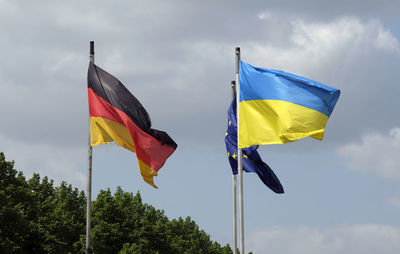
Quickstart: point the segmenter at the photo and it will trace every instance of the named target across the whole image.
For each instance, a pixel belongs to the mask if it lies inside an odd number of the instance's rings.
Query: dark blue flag
[[[247,172],[253,172],[257,174],[263,183],[276,193],[284,193],[283,187],[277,177],[272,170],[267,164],[263,162],[258,152],[257,153],[258,146],[254,146],[242,149],[243,155],[243,170]],[[228,154],[229,162],[231,166],[233,174],[238,174],[237,163],[237,130],[236,107],[236,98],[234,98],[228,110],[228,127],[225,139],[226,146]]]

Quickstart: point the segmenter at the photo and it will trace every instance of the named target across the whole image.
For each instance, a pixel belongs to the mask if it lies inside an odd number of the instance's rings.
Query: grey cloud
[[[226,121],[226,110],[230,101],[230,81],[234,76],[234,46],[242,46],[244,58],[251,61],[259,53],[256,48],[269,47],[263,66],[268,67],[273,63],[309,74],[319,80],[342,89],[343,93],[328,129],[332,136],[339,139],[344,132],[348,136],[358,135],[358,128],[390,128],[398,124],[397,120],[382,113],[393,114],[394,110],[391,103],[398,93],[398,86],[393,85],[400,80],[395,71],[399,65],[399,56],[390,52],[383,53],[364,44],[368,38],[348,50],[336,50],[334,54],[317,62],[307,60],[283,64],[279,61],[286,51],[302,51],[291,41],[293,34],[293,22],[304,19],[307,24],[333,22],[331,17],[348,13],[353,15],[390,17],[394,11],[386,5],[391,1],[381,2],[379,7],[372,2],[362,1],[369,11],[362,11],[357,7],[361,2],[337,1],[324,6],[318,5],[319,1],[303,1],[299,3],[290,1],[250,1],[233,3],[229,1],[204,1],[200,3],[184,1],[163,2],[143,1],[116,3],[105,1],[42,2],[40,6],[29,2],[24,5],[9,1],[3,1],[4,12],[0,19],[0,26],[4,35],[0,39],[0,45],[3,52],[0,67],[0,90],[3,98],[0,104],[0,114],[8,118],[0,127],[0,132],[3,136],[32,143],[40,141],[55,145],[61,144],[73,147],[80,147],[86,145],[87,127],[86,77],[89,40],[96,40],[96,63],[117,77],[139,98],[150,114],[155,128],[166,130],[180,142],[210,144],[222,142]],[[333,14],[323,17],[327,9]],[[360,87],[366,87],[360,93]]]
[[[400,128],[397,127],[391,130],[388,135],[384,135],[376,133],[365,135],[361,138],[361,142],[346,144],[338,149],[338,154],[345,159],[349,168],[358,171],[372,173],[392,181],[400,179],[400,160],[398,156],[400,149]]]

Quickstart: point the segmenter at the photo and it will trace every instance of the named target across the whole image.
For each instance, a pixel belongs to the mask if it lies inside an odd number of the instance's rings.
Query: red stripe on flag
[[[100,117],[117,122],[123,124],[125,124],[124,123],[121,118],[121,114],[118,113],[118,111],[123,112],[119,110],[112,106],[109,102],[106,101],[95,93],[90,87],[88,90],[89,109],[89,113],[90,117]]]
[[[90,88],[88,89],[89,109],[89,113],[90,117],[100,117],[114,121],[125,125],[128,129],[132,138],[136,150],[137,158],[139,159],[157,172],[161,168],[169,156],[174,152],[174,148],[166,144],[162,145],[161,142],[154,137],[150,135],[136,125],[133,121],[127,114],[116,108],[99,96]]]

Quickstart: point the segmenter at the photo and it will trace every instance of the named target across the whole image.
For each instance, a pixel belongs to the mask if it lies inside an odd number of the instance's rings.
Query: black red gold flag
[[[88,72],[88,93],[90,124],[90,140],[91,146],[94,146],[114,141],[116,144],[136,153],[140,172],[144,180],[155,188],[158,188],[154,183],[153,178],[164,164],[167,159],[176,149],[177,145],[169,135],[165,132],[151,128],[151,120],[146,110],[141,104],[118,79],[90,62]]]

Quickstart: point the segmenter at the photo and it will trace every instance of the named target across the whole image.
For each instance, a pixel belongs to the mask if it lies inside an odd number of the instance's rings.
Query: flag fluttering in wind
[[[292,142],[308,136],[321,140],[323,139],[325,127],[340,95],[340,90],[333,88],[312,80],[292,74],[281,71],[255,67],[242,61],[241,60],[239,74],[240,85],[239,112],[239,148],[251,147],[255,145],[278,144]]]
[[[243,170],[247,172],[253,172],[257,174],[263,183],[276,193],[284,193],[283,187],[277,177],[269,166],[264,162],[262,160],[257,150],[258,146],[251,146],[251,147],[243,149]],[[237,129],[236,106],[236,98],[234,98],[228,110],[228,127],[225,138],[226,147],[230,164],[232,169],[233,174],[238,174],[237,141]]]
[[[136,153],[140,172],[144,180],[155,188],[158,188],[154,183],[153,178],[164,164],[167,159],[176,149],[177,145],[166,132],[151,128],[151,121],[149,115],[141,104],[118,79],[114,77],[94,64],[90,62],[88,73],[88,92],[90,123],[90,140],[91,146],[94,146],[114,141],[116,144]]]

